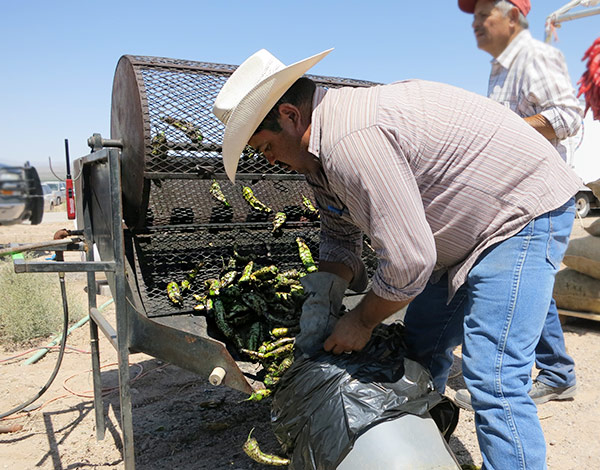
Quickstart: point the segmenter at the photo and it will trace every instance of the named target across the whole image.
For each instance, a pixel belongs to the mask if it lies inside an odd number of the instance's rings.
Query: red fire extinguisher
[[[70,167],[69,149],[68,144],[68,139],[65,139],[66,165],[66,194],[67,216],[69,220],[73,220],[76,218],[75,205],[75,196],[73,186],[73,182],[71,178]]]

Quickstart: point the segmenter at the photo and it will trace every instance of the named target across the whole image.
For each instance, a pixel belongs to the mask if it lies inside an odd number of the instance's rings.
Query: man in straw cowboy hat
[[[233,182],[239,158],[246,143],[257,149],[269,162],[304,174],[313,191],[321,212],[320,275],[330,277],[313,288],[320,295],[336,295],[348,285],[355,290],[367,286],[360,254],[363,233],[369,237],[379,260],[370,288],[359,304],[340,318],[322,347],[335,354],[360,350],[367,343],[375,326],[406,305],[406,339],[410,355],[430,369],[437,388],[443,393],[455,346],[463,343],[463,373],[470,390],[474,391],[477,432],[485,469],[545,469],[545,442],[533,401],[528,394],[536,346],[550,302],[555,275],[565,251],[574,216],[572,198],[582,182],[567,166],[549,142],[516,114],[494,101],[446,84],[414,80],[367,88],[324,89],[302,75],[331,51],[326,51],[286,67],[265,49],[246,60],[227,81],[215,101],[213,111],[225,125],[222,156],[227,174]],[[315,309],[302,313],[300,337],[311,331],[320,338],[318,329],[310,329],[311,321],[324,325]]]
[[[531,8],[530,0],[458,0],[458,6],[462,11],[473,14],[472,24],[477,46],[493,57],[488,89],[488,97],[504,105],[519,115],[552,143],[563,159],[567,161],[567,151],[563,139],[575,135],[581,126],[582,109],[576,97],[562,53],[554,47],[533,39],[529,31],[526,17]],[[576,379],[574,361],[566,350],[564,337],[555,301],[551,300],[544,327],[536,351],[536,365],[539,371],[529,394],[537,405],[552,400],[563,400],[572,398],[576,392]],[[472,409],[470,395],[467,390],[459,390],[455,397],[456,403],[463,408]]]

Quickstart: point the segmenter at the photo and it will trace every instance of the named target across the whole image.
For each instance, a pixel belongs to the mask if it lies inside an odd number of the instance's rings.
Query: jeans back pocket
[[[555,269],[558,270],[567,248],[574,220],[576,210],[574,198],[571,198],[568,202],[559,208],[552,211],[548,214],[549,222],[549,234],[546,255],[547,261],[552,264]]]

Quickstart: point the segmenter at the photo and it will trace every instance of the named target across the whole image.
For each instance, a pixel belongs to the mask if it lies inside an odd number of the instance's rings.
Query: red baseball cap
[[[530,0],[508,0],[518,8],[524,16],[527,16],[531,8]],[[476,4],[478,0],[458,0],[459,8],[463,11],[467,13],[473,13]]]

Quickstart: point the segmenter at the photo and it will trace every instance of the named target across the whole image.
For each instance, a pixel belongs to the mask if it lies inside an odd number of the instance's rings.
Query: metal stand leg
[[[87,278],[89,323],[90,327],[90,343],[92,363],[92,369],[95,417],[96,429],[96,440],[103,440],[105,435],[106,424],[105,424],[100,365],[99,341],[98,328],[93,312],[96,310],[96,293],[95,272],[87,272]],[[84,210],[82,214],[86,240],[88,240],[86,256],[86,261],[93,263],[94,259],[93,244],[89,244],[89,240],[93,240],[92,225],[89,210]]]
[[[113,242],[115,257],[115,303],[117,323],[117,337],[119,365],[119,381],[121,412],[121,421],[123,436],[123,453],[126,470],[135,470],[135,458],[133,437],[132,406],[130,388],[129,363],[129,326],[126,299],[125,250],[122,220],[121,181],[121,173],[119,161],[120,152],[112,148],[109,152],[109,159],[111,194],[111,205],[113,209],[112,226]]]
[[[90,317],[90,338],[92,362],[94,399],[94,404],[96,428],[96,440],[103,440],[105,435],[105,427],[104,410],[102,396],[102,390],[99,353],[99,346],[98,327],[94,320]]]
[[[125,470],[133,470],[135,467],[135,460],[133,436],[132,411],[132,406],[130,388],[129,366],[128,361],[129,354],[126,348],[119,344],[119,381],[121,414],[121,421],[123,436],[123,451],[125,466]]]

